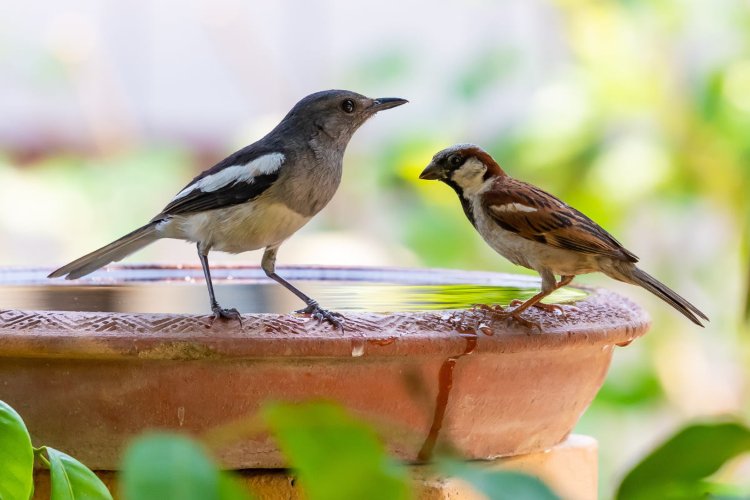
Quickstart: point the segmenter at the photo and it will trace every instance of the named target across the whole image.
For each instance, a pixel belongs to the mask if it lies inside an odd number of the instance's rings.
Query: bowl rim
[[[257,313],[242,314],[242,326],[236,321],[212,321],[211,315],[13,310],[0,308],[0,357],[22,357],[100,359],[194,360],[292,358],[360,358],[458,355],[464,353],[471,342],[474,354],[516,354],[543,350],[577,348],[608,348],[629,343],[646,332],[651,324],[647,313],[633,302],[611,291],[577,285],[573,287],[589,292],[565,317],[535,310],[529,312],[528,318],[540,323],[542,331],[507,322],[489,311],[471,309],[388,313],[346,312],[344,333],[300,315]],[[539,285],[536,277],[490,272],[427,268],[314,266],[278,266],[287,279],[371,281],[377,276],[382,281],[413,284]],[[45,280],[50,269],[41,267],[0,267],[0,285],[36,284],[77,285],[110,285],[152,282],[160,276],[202,279],[201,267],[193,265],[128,264],[109,266],[101,272],[77,281]],[[234,265],[211,266],[217,282],[232,277],[232,282],[267,280],[258,266]]]

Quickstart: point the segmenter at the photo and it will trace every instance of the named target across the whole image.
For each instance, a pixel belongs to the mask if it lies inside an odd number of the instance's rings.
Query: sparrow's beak
[[[444,178],[444,172],[442,168],[438,165],[434,163],[430,163],[422,172],[419,177],[420,179],[427,180],[436,180]]]
[[[384,97],[386,98],[377,98],[372,101],[372,111],[376,112],[393,108],[409,102],[408,100],[400,98]]]

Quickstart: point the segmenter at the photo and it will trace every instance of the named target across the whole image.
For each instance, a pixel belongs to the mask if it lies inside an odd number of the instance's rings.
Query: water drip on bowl
[[[454,379],[454,370],[457,362],[460,358],[472,353],[476,347],[477,343],[477,335],[474,331],[473,333],[464,333],[459,336],[465,339],[466,344],[463,352],[457,355],[447,358],[441,366],[438,375],[438,391],[432,423],[428,435],[423,444],[418,454],[418,459],[425,462],[431,458],[444,420]]]
[[[492,336],[494,335],[494,331],[486,324],[482,323],[480,323],[477,328],[477,330],[486,336]]]
[[[364,355],[366,342],[365,338],[359,337],[353,337],[351,340],[351,357],[360,357]]]

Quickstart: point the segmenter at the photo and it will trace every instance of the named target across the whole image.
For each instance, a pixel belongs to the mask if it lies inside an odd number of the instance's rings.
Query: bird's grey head
[[[404,104],[407,100],[399,98],[369,98],[354,92],[343,90],[327,90],[308,95],[296,104],[277,127],[287,133],[291,131],[304,131],[323,140],[330,140],[345,146],[353,134],[365,121],[380,111],[392,108]]]

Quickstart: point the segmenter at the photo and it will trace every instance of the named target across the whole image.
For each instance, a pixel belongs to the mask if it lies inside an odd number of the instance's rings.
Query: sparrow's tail
[[[700,326],[704,326],[698,317],[708,321],[708,317],[695,306],[665,285],[644,271],[634,265],[625,272],[621,272],[614,274],[607,273],[612,277],[629,283],[641,286],[671,305],[694,323]]]
[[[52,272],[48,277],[53,278],[65,276],[69,280],[80,278],[112,262],[118,261],[151,243],[161,237],[157,230],[157,226],[160,221],[154,221],[93,252],[86,255]]]

